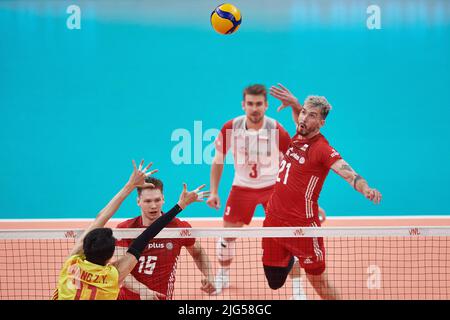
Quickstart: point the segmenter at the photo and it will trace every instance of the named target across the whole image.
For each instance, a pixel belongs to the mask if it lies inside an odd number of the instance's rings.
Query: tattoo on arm
[[[352,185],[355,190],[359,192],[363,192],[357,188],[364,189],[364,187],[367,183],[365,179],[356,172],[353,169],[349,164],[342,159],[337,161],[333,166],[332,164],[332,169],[343,178],[351,185]]]
[[[345,170],[347,171],[354,172],[354,171],[348,164],[344,164],[341,166],[341,170]]]
[[[357,190],[356,187],[357,181],[362,180],[364,180],[362,176],[361,178],[361,176],[357,174],[355,178],[354,179],[353,185],[355,190]]]
[[[351,166],[344,162],[339,169],[342,177],[351,184],[352,182],[352,181],[357,174],[351,167]]]

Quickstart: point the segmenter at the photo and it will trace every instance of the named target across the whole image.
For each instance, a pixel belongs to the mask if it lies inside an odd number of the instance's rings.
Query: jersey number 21
[[[277,178],[277,182],[280,182],[281,180],[281,176],[284,171],[285,171],[283,182],[283,184],[287,185],[286,184],[288,179],[290,167],[291,167],[291,163],[287,163],[286,160],[283,160],[280,166],[280,167]]]

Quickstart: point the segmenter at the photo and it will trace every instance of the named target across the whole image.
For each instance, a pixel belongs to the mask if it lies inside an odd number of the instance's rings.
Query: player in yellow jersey
[[[61,270],[56,290],[52,298],[56,300],[117,300],[121,283],[137,263],[142,252],[150,240],[156,236],[173,218],[187,206],[194,202],[199,202],[209,195],[209,191],[199,192],[206,185],[203,185],[188,193],[186,184],[183,184],[183,189],[178,202],[171,210],[157,219],[139,236],[129,246],[127,253],[114,262],[109,262],[114,253],[116,240],[113,236],[112,230],[104,227],[107,222],[119,208],[121,204],[130,193],[137,187],[146,187],[150,185],[145,183],[145,178],[157,171],[157,169],[147,173],[152,163],[145,167],[143,159],[139,167],[133,162],[134,168],[129,180],[119,192],[97,216],[94,221],[77,241]]]

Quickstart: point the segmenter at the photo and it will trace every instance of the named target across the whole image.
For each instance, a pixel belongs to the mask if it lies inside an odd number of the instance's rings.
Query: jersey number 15
[[[141,256],[139,260],[139,262],[140,262],[138,271],[139,273],[143,273],[148,275],[152,275],[156,266],[157,258],[157,256]]]

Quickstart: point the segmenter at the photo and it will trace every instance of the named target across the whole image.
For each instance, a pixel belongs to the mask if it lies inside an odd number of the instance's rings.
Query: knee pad
[[[282,287],[286,281],[287,277],[293,266],[295,261],[295,257],[291,257],[288,266],[284,267],[274,267],[263,265],[265,275],[270,288],[273,290],[276,290]]]
[[[288,273],[288,272],[287,268],[274,267],[270,267],[264,266],[264,270],[267,282],[269,286],[272,290],[276,290],[282,287],[284,284],[286,280]]]
[[[233,259],[235,255],[235,240],[231,241],[227,241],[223,238],[219,238],[219,239],[216,244],[216,251],[217,257],[219,261],[228,261]]]
[[[284,282],[279,280],[269,280],[268,278],[268,283],[269,287],[273,290],[277,290],[281,288],[284,284]]]

